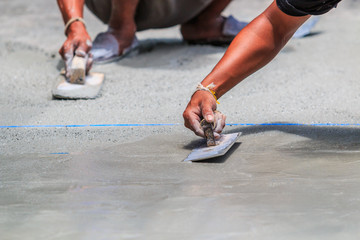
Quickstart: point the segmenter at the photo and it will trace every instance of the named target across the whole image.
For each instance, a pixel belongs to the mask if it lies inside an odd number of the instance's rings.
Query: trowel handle
[[[85,80],[86,68],[86,58],[84,57],[74,56],[74,57],[71,63],[70,70],[70,75],[69,82],[75,84],[84,84]]]
[[[215,146],[216,144],[216,143],[213,131],[214,130],[214,126],[213,124],[208,122],[204,119],[202,120],[201,120],[200,124],[203,129],[207,142],[207,146]]]

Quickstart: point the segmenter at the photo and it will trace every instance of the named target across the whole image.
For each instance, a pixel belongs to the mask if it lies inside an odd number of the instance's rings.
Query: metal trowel
[[[104,73],[90,73],[86,76],[86,60],[84,57],[74,56],[71,64],[70,73],[70,77],[66,78],[65,74],[65,70],[61,71],[56,84],[52,90],[52,94],[54,98],[63,99],[91,99],[97,97],[101,89],[104,79]]]
[[[199,161],[225,155],[227,151],[231,148],[238,139],[242,132],[230,134],[222,134],[219,140],[215,140],[213,133],[214,126],[203,119],[200,123],[205,133],[206,141],[203,145],[198,148],[193,149],[186,159],[182,160],[185,162],[190,161]]]

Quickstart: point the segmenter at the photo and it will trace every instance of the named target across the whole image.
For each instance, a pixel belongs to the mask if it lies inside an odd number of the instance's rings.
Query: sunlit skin
[[[244,28],[235,38],[232,42],[222,58],[216,65],[209,75],[202,81],[202,86],[207,86],[212,83],[215,85],[214,90],[218,99],[236,85],[247,77],[267,64],[277,55],[296,31],[310,16],[296,17],[290,16],[284,13],[279,9],[274,1],[267,9]],[[206,91],[198,91],[194,93],[183,114],[184,120],[184,125],[191,130],[198,136],[204,137],[204,133],[200,126],[200,119],[205,118],[208,122],[212,122],[219,117],[214,118],[214,111],[217,107],[216,102],[212,94]],[[226,123],[221,121],[221,126],[218,126],[216,132],[220,134]],[[225,117],[221,116],[222,120]]]
[[[222,27],[225,19],[220,14],[231,1],[232,0],[213,0],[213,2],[198,15],[189,21],[181,25],[181,32],[185,40],[191,40],[220,37],[222,34]],[[131,45],[136,33],[135,14],[139,0],[112,0],[112,7],[110,19],[108,24],[110,33],[117,39],[119,46],[119,56],[127,48]],[[91,49],[91,39],[83,23],[77,21],[72,23],[66,32],[67,38],[59,51],[66,64],[69,65],[74,55],[83,56],[87,55]],[[83,17],[84,0],[57,0],[61,12],[65,24],[72,18],[77,17]],[[92,60],[90,55],[87,69],[89,70],[91,67]]]
[[[79,21],[74,21],[68,28],[66,32],[67,38],[60,49],[59,52],[65,62],[66,70],[67,70],[74,56],[74,55],[81,56],[86,56],[90,50],[92,45],[91,43],[91,39],[83,23]],[[83,18],[83,12],[84,0],[58,0],[57,2],[63,17],[64,23],[66,23],[72,18],[79,17]],[[90,56],[87,62],[87,69],[89,70],[91,68],[92,60]]]

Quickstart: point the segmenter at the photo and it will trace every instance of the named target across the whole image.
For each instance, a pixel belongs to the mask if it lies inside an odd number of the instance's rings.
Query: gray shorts
[[[135,20],[137,26],[137,30],[144,30],[154,28],[164,28],[184,23],[195,17],[209,5],[214,0],[140,0],[136,11]],[[111,0],[85,0],[87,7],[103,22],[107,24],[110,18],[111,8]]]

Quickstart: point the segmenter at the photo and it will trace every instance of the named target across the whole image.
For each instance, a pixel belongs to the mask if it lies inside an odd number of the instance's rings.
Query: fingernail
[[[206,115],[205,119],[206,117],[206,121],[211,122],[213,122],[214,118],[211,114],[207,115]]]
[[[82,50],[76,50],[76,55],[78,56],[85,57],[86,56],[86,52]]]

